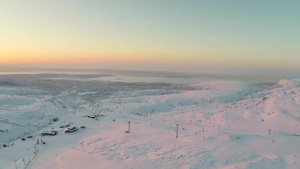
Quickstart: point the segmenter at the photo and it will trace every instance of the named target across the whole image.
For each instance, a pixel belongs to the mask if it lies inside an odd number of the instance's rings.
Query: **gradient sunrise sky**
[[[202,1],[190,0],[152,0],[146,1],[124,0],[29,0],[0,0],[0,64],[39,63],[67,63],[76,64],[81,63],[106,64],[167,65],[203,67],[222,68],[268,69],[277,70],[300,71],[300,1],[254,0],[249,1],[227,0],[206,0]]]

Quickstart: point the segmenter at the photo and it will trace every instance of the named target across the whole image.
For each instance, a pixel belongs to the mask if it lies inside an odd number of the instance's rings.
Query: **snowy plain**
[[[217,80],[201,81],[196,84],[186,83],[169,83],[159,78],[154,82],[139,82],[135,79],[129,82],[123,81],[122,77],[117,77],[109,74],[95,75],[43,74],[15,74],[13,75],[0,75],[0,168],[54,169],[88,169],[111,168],[193,168],[197,169],[208,168],[265,168],[280,169],[285,168],[300,169],[300,79],[281,80],[274,84],[259,85],[237,80]],[[66,125],[78,127],[78,131],[71,133],[65,133]],[[59,132],[54,136],[41,136],[41,133],[53,130]],[[130,133],[126,132],[130,120]],[[175,137],[178,125],[178,138]]]

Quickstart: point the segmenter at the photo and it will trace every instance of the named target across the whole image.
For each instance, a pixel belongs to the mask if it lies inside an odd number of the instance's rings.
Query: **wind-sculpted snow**
[[[294,86],[275,88],[271,87],[260,91],[252,84],[236,81],[219,81],[217,82],[209,82],[193,85],[153,85],[143,84],[110,84],[90,87],[74,86],[48,90],[44,88],[40,89],[7,87],[0,89],[0,108],[1,114],[0,129],[1,143],[9,146],[0,148],[0,168],[35,168],[39,169],[68,168],[76,169],[123,168],[222,168],[226,169],[237,168],[285,168],[298,169],[300,165],[299,139],[300,135],[300,86]],[[41,137],[41,132],[56,130],[58,135]],[[73,133],[64,133],[67,125],[80,128]],[[47,144],[36,144],[37,140],[42,138]],[[34,144],[39,149],[38,153],[34,154]],[[176,131],[178,125],[178,138],[176,138]],[[26,138],[25,142],[21,140],[22,136]],[[25,137],[32,135],[31,139]],[[31,159],[29,163],[28,152]],[[130,120],[130,132],[128,126]]]

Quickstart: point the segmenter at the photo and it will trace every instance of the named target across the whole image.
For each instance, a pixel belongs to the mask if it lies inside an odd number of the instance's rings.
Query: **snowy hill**
[[[274,87],[299,87],[300,85],[300,79],[296,79],[290,80],[285,79],[281,80],[276,84],[275,83]]]
[[[36,168],[40,169],[65,168],[79,169],[84,168],[94,169],[103,168],[226,168],[293,168],[298,169],[300,165],[299,141],[300,137],[300,86],[294,85],[295,81],[281,81],[277,84],[288,84],[289,87],[271,88],[260,91],[252,84],[236,81],[223,81],[207,82],[179,87],[165,85],[160,87],[154,88],[129,87],[124,84],[118,87],[109,84],[105,86],[82,87],[71,86],[58,90],[47,90],[24,88],[5,87],[0,89],[0,110],[1,114],[0,129],[1,143],[8,146],[0,148],[0,168],[25,168]],[[79,127],[74,133],[65,133],[64,125]],[[53,130],[57,131],[57,135],[41,137],[40,133]],[[45,141],[46,144],[37,143],[37,139]],[[130,132],[128,133],[128,121],[130,121]],[[178,138],[175,137],[178,124]],[[85,128],[79,128],[84,124]],[[25,137],[25,141],[20,140]],[[30,134],[31,138],[27,138]]]

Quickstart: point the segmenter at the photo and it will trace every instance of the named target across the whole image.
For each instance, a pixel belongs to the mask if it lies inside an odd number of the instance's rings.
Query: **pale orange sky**
[[[287,70],[299,71],[300,55],[299,47],[300,41],[300,25],[298,21],[300,15],[298,2],[290,3],[240,2],[191,2],[177,1],[172,3],[151,1],[147,2],[138,2],[133,5],[125,2],[113,2],[77,1],[67,2],[27,0],[15,2],[9,1],[2,2],[0,8],[0,64],[37,63],[70,63],[103,64],[154,65],[183,66],[190,65],[195,67],[232,68]]]

